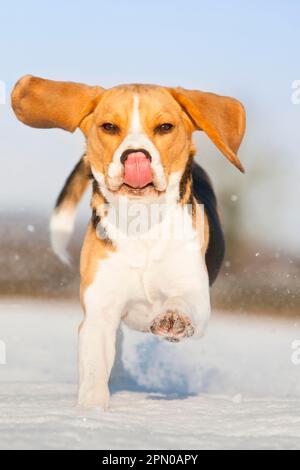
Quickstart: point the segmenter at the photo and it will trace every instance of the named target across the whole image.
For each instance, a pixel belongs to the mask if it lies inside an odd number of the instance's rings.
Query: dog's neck
[[[111,238],[111,232],[119,231],[113,222],[109,224],[110,228],[107,230],[107,221],[110,217],[112,213],[117,215],[118,220],[131,210],[135,212],[137,208],[142,206],[144,211],[150,213],[152,209],[162,208],[162,220],[176,205],[179,208],[188,205],[193,205],[192,186],[192,168],[193,154],[190,154],[184,172],[175,172],[170,175],[168,185],[166,191],[155,197],[133,198],[122,196],[107,190],[101,182],[103,177],[99,178],[98,175],[91,174],[92,184],[92,202],[91,200],[92,215],[91,222],[99,236],[99,229],[102,237],[105,232],[106,241]],[[149,232],[155,227],[150,224]]]

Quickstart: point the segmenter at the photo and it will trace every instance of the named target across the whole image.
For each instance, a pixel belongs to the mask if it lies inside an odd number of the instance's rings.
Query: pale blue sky
[[[244,92],[260,74],[256,89],[259,94],[267,84],[273,89],[278,84],[290,79],[298,72],[296,59],[299,55],[299,26],[300,4],[298,0],[208,0],[171,0],[145,2],[117,0],[112,2],[97,0],[44,0],[40,2],[36,0],[12,0],[1,7],[1,58],[3,79],[12,84],[18,76],[29,71],[38,75],[70,77],[80,81],[101,82],[105,86],[124,81],[183,83],[187,86],[218,87],[223,84],[224,91]]]
[[[300,0],[185,0],[140,2],[136,1],[56,0],[12,0],[1,3],[0,47],[1,53],[0,79],[6,82],[8,92],[20,76],[29,73],[54,79],[80,81],[107,87],[124,82],[148,82],[197,88],[234,96],[242,100],[248,111],[248,132],[240,153],[250,176],[243,179],[221,159],[216,151],[201,138],[211,161],[216,162],[216,176],[212,165],[212,177],[221,185],[232,186],[232,193],[244,190],[243,199],[249,211],[258,218],[265,231],[269,227],[275,242],[282,242],[297,248],[300,235],[298,219],[300,156],[300,107],[291,104],[292,82],[300,78]],[[1,208],[11,205],[11,181],[16,181],[13,205],[19,207],[20,200],[24,207],[49,211],[66,176],[83,148],[83,141],[80,135],[71,136],[60,131],[39,131],[30,129],[17,123],[8,105],[0,105],[0,154],[3,179],[0,186]],[[266,225],[266,212],[270,218]]]

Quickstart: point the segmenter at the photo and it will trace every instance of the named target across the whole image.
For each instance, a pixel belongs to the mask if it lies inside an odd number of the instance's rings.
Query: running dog
[[[216,278],[224,258],[224,239],[217,208],[217,202],[209,179],[203,169],[194,162],[195,149],[192,140],[193,131],[202,130],[230,162],[243,171],[237,155],[245,130],[245,111],[240,102],[235,99],[205,92],[160,86],[135,84],[118,86],[108,89],[69,82],[52,81],[25,75],[16,85],[12,94],[12,106],[19,120],[33,128],[60,128],[73,133],[79,127],[86,139],[86,152],[68,179],[59,199],[51,221],[53,249],[64,261],[68,261],[66,247],[73,228],[76,206],[92,179],[92,214],[81,253],[81,301],[84,312],[84,319],[79,329],[79,374],[80,378],[78,402],[81,406],[107,408],[109,400],[108,383],[115,356],[116,333],[121,321],[140,331],[152,333],[173,342],[192,337],[201,337],[204,333],[211,313],[209,288]],[[141,207],[143,230],[130,231],[128,213],[134,214]],[[159,216],[144,224],[153,208],[159,211]],[[176,229],[184,227],[184,236],[175,236]],[[164,227],[164,237],[157,229]]]

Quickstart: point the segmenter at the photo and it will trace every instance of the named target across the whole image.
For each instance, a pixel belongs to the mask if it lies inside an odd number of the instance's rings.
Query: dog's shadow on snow
[[[196,396],[200,393],[204,393],[208,392],[210,388],[219,378],[219,371],[215,369],[202,367],[202,364],[198,361],[191,362],[190,351],[185,350],[185,346],[180,347],[180,349],[172,344],[164,342],[157,338],[149,336],[142,336],[140,341],[132,345],[130,339],[124,342],[122,333],[119,342],[120,354],[113,369],[110,384],[111,393],[116,393],[122,391],[127,391],[147,394],[147,399],[152,400],[183,400],[190,397]]]
[[[147,395],[146,399],[156,401],[163,400],[167,401],[176,400],[183,400],[198,395],[198,393],[186,391],[182,390],[174,391],[174,387],[168,391],[169,390],[162,391],[162,387],[150,387],[140,384],[129,374],[126,378],[125,382],[119,384],[112,381],[110,387],[112,395],[113,394],[120,392],[128,391],[132,392],[141,393],[146,393]]]
[[[122,378],[122,381],[112,379],[110,385],[111,392],[112,394],[120,392],[131,391],[129,392],[143,393],[147,393],[147,399],[155,401],[164,400],[168,401],[175,400],[183,400],[193,396],[197,396],[198,393],[182,389],[176,391],[173,386],[168,389],[168,387],[161,386],[154,386],[150,387],[143,384],[138,383],[135,379],[128,371]]]
[[[164,400],[168,401],[175,400],[184,400],[190,397],[196,396],[199,394],[190,392],[184,393],[176,393],[172,392],[174,393],[165,394],[161,394],[157,393],[158,394],[149,393],[149,396],[148,394],[147,399],[152,400]]]

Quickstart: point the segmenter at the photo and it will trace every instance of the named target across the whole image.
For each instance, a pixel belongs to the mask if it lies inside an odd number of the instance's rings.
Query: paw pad
[[[178,342],[183,339],[192,336],[194,333],[194,328],[191,323],[190,319],[185,315],[174,312],[169,311],[156,317],[153,321],[150,327],[151,332],[156,335],[163,336],[167,340],[171,342]]]

